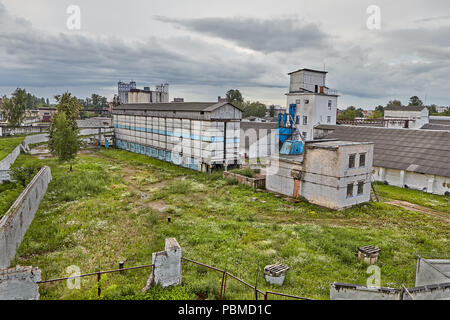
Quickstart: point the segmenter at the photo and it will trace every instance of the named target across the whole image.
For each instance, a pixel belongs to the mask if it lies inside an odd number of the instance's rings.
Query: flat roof
[[[312,69],[305,68],[301,69],[288,73],[288,75],[302,71],[305,71],[312,72],[325,74],[329,72],[325,71],[315,70],[313,69]]]
[[[423,106],[399,106],[395,105],[393,106],[389,106],[384,109],[386,111],[421,111],[427,107]]]
[[[161,111],[180,111],[203,112],[210,112],[218,108],[228,104],[242,111],[239,107],[237,107],[231,103],[225,102],[171,102],[167,103],[147,103],[127,104],[123,104],[115,107],[114,110],[138,110]]]

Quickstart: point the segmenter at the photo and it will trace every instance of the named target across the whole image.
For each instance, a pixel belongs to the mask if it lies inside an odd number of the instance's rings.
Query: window
[[[299,116],[296,116],[296,118],[295,123],[298,124],[299,124]]]
[[[295,103],[298,105],[302,104],[301,103],[301,100],[299,99],[297,99]]]
[[[366,155],[367,154],[364,153],[360,154],[359,161],[359,167],[364,167],[365,165]]]
[[[304,99],[304,104],[309,104],[309,100],[307,98],[305,101]]]
[[[331,116],[327,116],[327,123],[331,123]]]
[[[303,125],[307,125],[307,116],[303,116]]]
[[[303,138],[306,139],[307,137],[307,132],[302,132]]]
[[[355,154],[351,154],[349,157],[349,161],[348,168],[354,168],[355,166]]]
[[[359,181],[357,187],[357,195],[362,195],[364,191],[364,181]]]
[[[328,110],[331,110],[332,106],[332,100],[328,100]]]
[[[347,184],[347,198],[349,198],[353,196],[353,183],[349,183],[351,184]]]

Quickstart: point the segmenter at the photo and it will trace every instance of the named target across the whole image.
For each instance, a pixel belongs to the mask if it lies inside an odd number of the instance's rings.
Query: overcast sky
[[[82,98],[97,92],[110,98],[117,92],[117,81],[135,80],[140,88],[166,82],[170,84],[170,99],[183,96],[186,101],[214,101],[232,87],[240,90],[246,99],[285,106],[289,79],[287,73],[302,68],[327,69],[327,86],[340,91],[339,108],[350,106],[372,107],[396,98],[406,104],[410,96],[417,95],[428,104],[450,105],[450,0],[398,0],[394,1],[374,0],[251,1],[177,0],[154,1],[76,0],[0,0],[0,95],[9,94],[17,87],[23,87],[37,96],[52,97],[67,90]],[[66,9],[71,5],[78,5],[81,11],[81,29],[68,30]],[[369,15],[366,11],[369,5],[377,5],[381,10],[381,30],[370,30],[366,24]]]

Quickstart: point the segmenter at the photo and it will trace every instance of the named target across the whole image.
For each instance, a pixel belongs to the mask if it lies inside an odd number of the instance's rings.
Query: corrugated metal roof
[[[149,103],[127,104],[123,104],[118,106],[113,109],[116,110],[139,110],[162,111],[179,111],[208,112],[212,111],[224,105],[229,104],[238,109],[242,111],[239,107],[237,107],[231,103],[225,102],[172,102],[168,103]]]
[[[391,105],[393,106],[389,106],[384,109],[386,111],[421,111],[427,107],[423,106],[403,106]]]
[[[374,166],[405,170],[421,173],[450,177],[450,131],[435,131],[403,129],[395,129],[364,127],[343,126],[336,126],[334,131],[325,137],[345,141],[374,142]]]

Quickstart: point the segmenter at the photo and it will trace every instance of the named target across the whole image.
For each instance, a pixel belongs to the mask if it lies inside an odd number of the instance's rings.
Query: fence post
[[[124,267],[124,263],[125,262],[121,261],[119,263],[119,269],[121,269],[125,268]],[[122,270],[120,272],[120,274],[123,274],[124,271]]]
[[[227,281],[227,275],[228,275],[226,271],[225,272],[225,278],[223,291],[222,300],[226,299],[225,298],[225,294]]]

